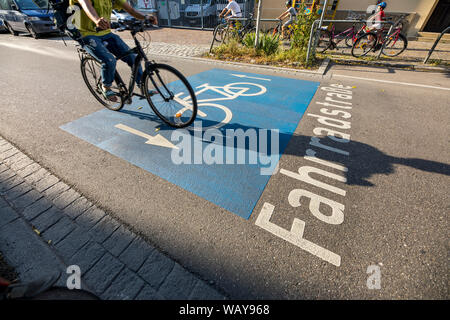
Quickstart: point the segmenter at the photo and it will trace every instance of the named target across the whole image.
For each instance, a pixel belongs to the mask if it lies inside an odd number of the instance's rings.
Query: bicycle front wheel
[[[214,40],[217,42],[222,42],[223,40],[223,36],[227,26],[226,24],[220,24],[222,25],[218,25],[215,29],[216,29],[214,32]]]
[[[397,35],[393,35],[388,38],[382,51],[383,54],[390,57],[394,57],[397,56],[403,52],[407,47],[407,39],[403,34],[399,34]]]
[[[101,69],[101,64],[97,60],[92,57],[84,57],[81,61],[81,70],[82,76],[88,88],[92,94],[100,103],[106,107],[111,110],[116,111],[120,110],[124,106],[124,101],[123,97],[120,93],[118,86],[112,86],[111,89],[118,94],[116,102],[108,100],[103,96],[102,92]]]
[[[194,91],[186,78],[176,69],[166,64],[153,64],[146,72],[144,80],[144,93],[151,107],[158,117],[170,126],[177,128],[181,128],[189,126],[196,118],[198,106],[196,97]]]
[[[353,45],[351,53],[352,53],[352,56],[357,57],[361,57],[365,56],[373,49],[377,42],[377,35],[374,33],[367,33],[357,38]]]

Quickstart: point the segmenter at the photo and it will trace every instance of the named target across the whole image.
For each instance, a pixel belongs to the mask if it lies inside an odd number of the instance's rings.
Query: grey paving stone
[[[12,166],[16,163],[28,157],[24,154],[20,152],[17,153],[5,159],[3,159],[3,163],[8,166],[12,169],[13,169]]]
[[[27,193],[32,189],[31,185],[28,184],[24,182],[24,183],[19,184],[13,188],[10,189],[5,192],[5,196],[8,200],[12,200],[17,198]]]
[[[174,266],[174,261],[170,259],[156,250],[153,250],[142,266],[138,271],[138,274],[154,288],[158,289],[161,284],[165,279],[167,275],[171,272]]]
[[[46,199],[52,200],[59,196],[61,193],[69,189],[70,187],[66,184],[63,182],[61,181],[44,191],[43,192],[44,196],[48,198]]]
[[[17,171],[22,169],[35,162],[28,157],[25,157],[19,161],[16,162],[10,166],[12,170]]]
[[[139,293],[135,299],[136,300],[164,300],[164,297],[163,297],[154,290],[151,286],[147,285],[139,292]]]
[[[1,197],[0,198],[0,208],[7,207],[9,207],[9,205],[6,201],[6,200]]]
[[[20,152],[19,150],[14,147],[0,153],[0,160],[3,160],[3,162],[10,157]]]
[[[44,232],[43,231],[42,237],[47,241],[51,240],[51,244],[54,245],[56,244],[66,237],[69,233],[75,229],[76,225],[68,218],[63,216],[58,222],[54,224],[50,227]]]
[[[134,239],[136,235],[127,229],[125,226],[121,225],[112,235],[103,242],[103,247],[109,251],[112,254],[117,257],[127,248]]]
[[[19,278],[24,282],[34,280],[48,274],[58,272],[65,273],[65,267],[51,249],[35,234],[27,223],[22,219],[17,219],[0,229],[0,250],[8,260],[11,266],[13,266],[19,274]]]
[[[35,218],[42,213],[52,207],[52,202],[44,198],[42,198],[38,200],[38,201],[27,207],[26,207],[22,213],[24,217],[28,220],[31,220]]]
[[[215,289],[204,282],[205,281],[198,280],[189,298],[191,300],[225,300],[226,298],[225,296],[220,293]]]
[[[137,237],[125,250],[118,258],[127,265],[127,267],[136,272],[138,271],[143,264],[145,260],[153,250],[155,250],[153,246],[148,245],[144,240],[139,237]]]
[[[88,243],[83,246],[71,257],[65,262],[70,265],[79,265],[82,274],[86,273],[94,266],[96,262],[100,260],[101,257],[106,254],[106,250],[101,246],[97,243],[93,241],[89,241]]]
[[[7,170],[2,172],[1,174],[0,172],[0,182],[6,181],[7,180],[17,175],[16,174],[16,173],[8,168]]]
[[[73,219],[75,219],[88,209],[92,207],[92,203],[87,200],[86,198],[82,197],[78,199],[74,201],[74,202],[64,209],[64,213]]]
[[[56,184],[60,181],[56,176],[49,174],[47,175],[46,175],[41,179],[34,184],[36,189],[37,190],[41,192],[46,191],[44,190],[48,189]]]
[[[28,183],[35,184],[43,178],[51,174],[46,170],[47,169],[42,168],[32,174],[24,178]]]
[[[138,277],[135,273],[125,267],[120,273],[114,280],[110,286],[100,297],[105,300],[131,300],[135,298],[139,292],[143,287],[145,283],[142,279]]]
[[[166,298],[170,300],[187,300],[191,294],[198,280],[199,279],[186,270],[177,263],[176,262],[173,269],[161,285],[158,291],[159,294]]]
[[[92,288],[97,295],[102,294],[105,290],[112,282],[124,267],[124,266],[119,260],[108,253],[106,253],[86,274],[82,274],[82,278],[90,288]]]
[[[9,190],[24,182],[25,181],[21,178],[17,176],[13,176],[12,178],[0,182],[0,193],[4,194],[5,193]]]
[[[16,171],[17,175],[18,175],[23,178],[24,178],[38,171],[41,167],[40,165],[36,163],[32,163],[24,168]]]
[[[102,219],[105,215],[104,211],[94,206],[93,206],[78,217],[75,221],[78,225],[86,230],[86,231],[90,229],[96,225],[100,219]]]
[[[13,145],[12,145],[8,143],[3,143],[5,144],[0,145],[0,153],[2,153],[13,148]]]
[[[51,207],[50,209],[44,212],[31,221],[32,225],[41,232],[43,232],[60,220],[63,216],[61,212],[61,211],[54,207]]]
[[[63,209],[69,205],[77,199],[81,197],[81,196],[78,192],[73,189],[69,189],[61,194],[53,200],[54,205],[60,209]]]
[[[93,228],[89,230],[89,235],[96,241],[100,243],[104,242],[114,231],[120,227],[120,226],[116,221],[111,218],[107,216],[106,216],[101,219]]]
[[[2,163],[0,163],[0,174],[9,169],[9,167],[8,167]]]
[[[31,190],[25,194],[13,200],[12,201],[12,202],[16,208],[20,210],[23,209],[36,202],[41,198],[42,198],[42,194],[38,192],[35,190]]]
[[[78,227],[74,227],[76,228],[61,241],[55,245],[57,252],[63,257],[64,261],[69,262],[71,257],[80,249],[87,243],[89,242],[90,238],[84,230]]]
[[[0,207],[0,228],[8,224],[12,221],[18,218],[19,216],[16,212],[15,210],[8,206],[4,206],[6,207]],[[1,198],[0,200],[1,202]]]

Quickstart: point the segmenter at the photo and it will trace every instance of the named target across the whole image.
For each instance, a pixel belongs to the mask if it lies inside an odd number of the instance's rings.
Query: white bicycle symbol
[[[198,107],[211,107],[222,110],[224,113],[224,118],[216,124],[204,127],[201,129],[219,128],[229,123],[232,118],[232,113],[230,109],[225,106],[213,102],[228,100],[233,100],[241,96],[256,96],[264,94],[267,90],[263,85],[247,82],[238,82],[234,83],[230,83],[222,87],[218,86],[212,86],[206,83],[195,88],[199,90],[195,93],[197,97],[201,94],[208,91],[212,91],[221,95],[223,97],[217,98],[203,99],[197,100],[198,104]],[[183,99],[179,98],[185,93],[181,92],[175,96],[175,100],[185,107],[181,109],[176,113],[182,114],[188,110],[192,110],[192,107],[190,103],[190,96]],[[198,116],[206,119],[208,113],[198,110]]]

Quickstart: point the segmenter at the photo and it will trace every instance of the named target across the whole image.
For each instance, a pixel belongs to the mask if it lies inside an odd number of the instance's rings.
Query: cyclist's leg
[[[113,54],[110,53],[103,43],[102,37],[96,36],[86,36],[81,39],[80,42],[85,50],[95,58],[101,62],[101,75],[104,94],[107,99],[111,98],[115,95],[110,89],[112,85],[116,68],[116,60]]]
[[[113,54],[117,57],[123,55],[130,50],[129,46],[116,34],[111,33],[106,36],[105,42],[107,40],[107,49]],[[123,61],[126,63],[132,68],[134,64],[137,54],[130,54],[121,59]],[[136,78],[136,82],[138,86],[140,86],[143,72],[141,66],[139,66],[138,71]]]
[[[283,24],[282,29],[282,36],[284,39],[285,35],[285,31],[289,26],[290,25],[293,23],[293,19],[291,18]]]

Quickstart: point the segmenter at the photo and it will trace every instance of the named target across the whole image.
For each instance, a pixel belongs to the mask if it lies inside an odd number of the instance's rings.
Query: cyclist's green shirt
[[[79,29],[83,37],[89,35],[102,36],[107,34],[112,31],[109,29],[96,32],[96,25],[87,15],[82,8],[79,15],[79,20],[75,19],[74,25]],[[123,5],[127,0],[90,0],[99,17],[102,17],[109,21],[112,13],[112,9],[116,9],[118,10],[122,9]],[[78,0],[70,0],[70,5],[78,4]]]

